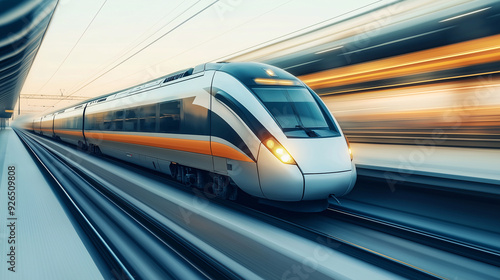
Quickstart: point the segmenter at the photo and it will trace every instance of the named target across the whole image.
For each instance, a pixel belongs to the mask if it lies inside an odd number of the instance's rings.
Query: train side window
[[[155,105],[151,105],[143,106],[140,109],[140,114],[139,118],[140,122],[140,131],[143,132],[155,132],[156,124],[156,103]]]
[[[130,108],[125,111],[125,114],[124,131],[137,131],[138,129],[138,122],[139,108]]]
[[[72,117],[71,120],[71,129],[77,129],[78,127],[78,117]]]
[[[181,105],[180,101],[171,101],[165,102],[160,104],[159,120],[160,122],[159,128],[159,132],[178,132],[180,129],[180,125]]]
[[[105,113],[104,114],[103,121],[103,125],[102,130],[114,130],[113,122],[114,118],[114,112],[107,112]]]
[[[115,117],[113,121],[114,129],[115,130],[119,131],[123,130],[124,112],[123,110],[117,110],[119,111],[115,111]]]
[[[76,117],[76,127],[74,128],[79,129],[81,130],[82,128],[82,117],[80,116],[78,117]]]
[[[95,114],[86,114],[85,117],[85,130],[94,130],[95,128]]]
[[[63,121],[63,128],[65,129],[69,129],[70,127],[70,120],[68,118],[64,118]]]
[[[104,113],[102,113],[92,114],[93,118],[93,122],[92,129],[97,130],[105,130],[104,127]]]

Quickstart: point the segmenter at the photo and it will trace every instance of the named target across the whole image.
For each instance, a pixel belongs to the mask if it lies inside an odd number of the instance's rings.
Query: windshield
[[[255,93],[267,109],[272,115],[287,136],[292,137],[325,137],[338,136],[339,134],[332,123],[326,119],[323,111],[311,93],[305,88],[300,87],[278,88],[253,88]]]

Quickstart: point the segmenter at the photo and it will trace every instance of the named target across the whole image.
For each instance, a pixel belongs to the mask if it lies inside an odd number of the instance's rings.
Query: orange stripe
[[[404,76],[463,67],[485,63],[499,61],[500,59],[500,35],[496,35],[450,45],[393,57],[319,72],[298,77],[312,88],[320,88],[333,87],[351,84]]]
[[[111,141],[124,143],[141,145],[176,150],[196,153],[201,154],[212,155],[231,159],[249,162],[255,162],[246,155],[235,149],[226,145],[216,142],[212,142],[212,154],[210,147],[210,141],[182,139],[158,137],[134,135],[114,134],[90,132],[85,132],[85,136],[90,139]],[[67,130],[55,130],[55,133],[79,136],[83,136],[81,131]]]
[[[212,154],[215,156],[233,159],[242,161],[251,162],[255,162],[251,159],[246,155],[240,152],[229,146],[216,142],[211,142]]]
[[[85,134],[87,138],[93,138],[91,139],[119,142],[133,144],[149,146],[163,148],[177,150],[210,155],[210,142],[208,141],[183,139],[169,138],[146,136],[132,135],[116,134],[100,133],[90,132],[86,132]]]
[[[64,134],[68,135],[79,136],[83,137],[82,131],[80,130],[56,130],[55,128],[54,132],[57,134]]]
[[[212,155],[210,148],[210,141],[196,140],[169,138],[148,136],[116,134],[93,132],[85,132],[85,136],[88,138],[132,144],[161,148],[194,153],[208,155]],[[212,142],[212,149],[213,155],[241,161],[254,162],[246,155],[230,147],[220,143]]]
[[[86,132],[85,134],[87,138],[133,144],[169,149],[190,152],[201,154],[212,155],[210,147],[210,141],[196,140],[169,138],[148,136],[113,134],[106,133]],[[213,155],[242,161],[253,162],[248,156],[230,147],[220,143],[212,142],[212,147]]]

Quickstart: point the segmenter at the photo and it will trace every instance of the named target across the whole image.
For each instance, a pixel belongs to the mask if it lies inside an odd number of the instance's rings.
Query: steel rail
[[[355,243],[321,231],[307,227],[265,212],[251,207],[231,203],[221,202],[227,206],[246,213],[253,216],[259,216],[258,218],[269,222],[278,227],[291,231],[303,237],[315,242],[320,242],[317,240],[323,240],[321,243],[338,251],[354,257],[371,264],[409,279],[447,279],[447,278],[414,265],[405,262],[392,257],[359,245]],[[325,238],[329,242],[324,242]]]
[[[177,237],[167,237],[173,233],[166,228],[126,202],[118,196],[104,189],[99,183],[80,171],[72,169],[70,162],[53,153],[47,148],[22,132],[16,131],[30,149],[36,150],[35,155],[41,155],[40,160],[53,174],[54,179],[62,181],[58,184],[79,209],[107,245],[105,248],[114,255],[121,265],[119,279],[180,279],[188,277],[190,279],[239,279],[239,277],[223,267],[208,261],[209,256],[197,256],[195,251],[191,251],[181,248],[191,248],[187,244],[170,244],[182,241]],[[58,178],[65,175],[70,178],[62,179]],[[184,253],[190,255],[185,258]]]
[[[47,155],[41,151],[39,147],[34,146],[32,142],[21,132],[15,129],[14,130],[37,164],[40,168],[56,186],[55,191],[63,201],[66,207],[76,220],[105,261],[112,272],[119,279],[134,279],[130,272],[107,242],[99,232],[87,216],[73,199],[63,186],[56,176],[44,162],[47,162]]]
[[[327,212],[323,215],[332,216],[336,218],[341,218],[360,225],[413,241],[433,247],[472,259],[500,267],[500,252],[495,250],[467,242],[455,239],[420,229],[385,220],[362,213],[355,210],[339,206],[334,206],[327,209]]]

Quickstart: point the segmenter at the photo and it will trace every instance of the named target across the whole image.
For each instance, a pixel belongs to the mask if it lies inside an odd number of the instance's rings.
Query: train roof
[[[255,78],[260,77],[267,77],[291,80],[298,80],[297,78],[282,69],[262,63],[248,62],[219,62],[215,63],[204,63],[192,68],[183,69],[150,81],[124,89],[89,99],[84,101],[48,114],[40,117],[43,117],[63,113],[69,109],[78,109],[82,107],[86,104],[93,104],[103,102],[114,96],[121,97],[133,94],[148,88],[152,88],[158,86],[189,76],[200,73],[205,71],[214,70],[225,72],[235,77],[248,86],[252,86],[255,85]]]

